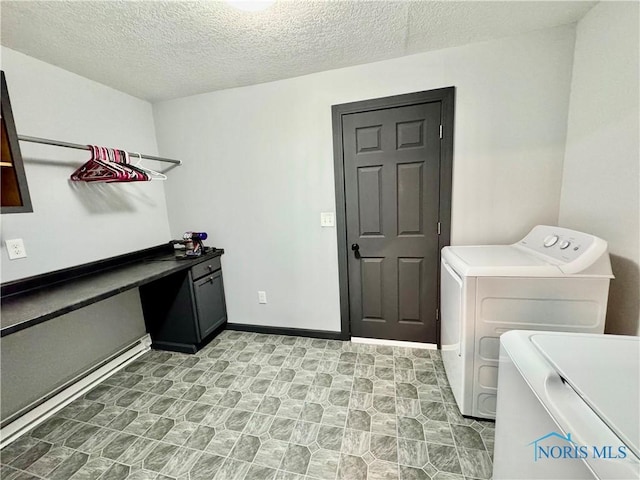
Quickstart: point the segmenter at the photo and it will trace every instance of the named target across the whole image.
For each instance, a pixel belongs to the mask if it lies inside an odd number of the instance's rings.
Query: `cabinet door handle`
[[[213,284],[214,277],[209,277],[209,282],[210,280]]]
[[[210,271],[213,270],[213,266],[212,265],[208,265],[207,267]]]

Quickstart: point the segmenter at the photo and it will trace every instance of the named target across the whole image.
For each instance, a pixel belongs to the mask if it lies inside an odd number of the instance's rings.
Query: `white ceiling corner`
[[[570,1],[500,1],[496,2],[452,1],[278,1],[264,12],[242,12],[221,1],[6,1],[1,2],[1,44],[10,48],[141,98],[156,101],[222,89],[265,82],[517,34],[577,22],[596,2]]]

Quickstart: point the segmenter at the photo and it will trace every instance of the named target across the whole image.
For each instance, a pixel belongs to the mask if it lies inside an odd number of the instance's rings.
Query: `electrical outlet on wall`
[[[9,258],[11,260],[28,257],[27,256],[23,240],[21,239],[12,239],[5,241]]]
[[[321,212],[321,227],[334,227],[335,225],[335,216],[334,212]]]
[[[261,304],[266,304],[267,302],[266,292],[264,291],[258,291],[258,302]]]

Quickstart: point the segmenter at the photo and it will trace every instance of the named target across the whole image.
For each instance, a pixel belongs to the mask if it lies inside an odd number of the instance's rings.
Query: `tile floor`
[[[464,419],[457,410],[437,351],[364,345],[347,342],[224,331],[197,355],[151,351],[2,451],[2,480],[42,478],[55,480],[122,479],[237,480],[368,479],[431,479],[444,480],[487,479],[491,477],[494,423]]]

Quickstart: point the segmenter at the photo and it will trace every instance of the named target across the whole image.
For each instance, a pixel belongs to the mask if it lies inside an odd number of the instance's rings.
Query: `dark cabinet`
[[[207,336],[226,321],[226,312],[222,274],[221,269],[214,273],[199,280],[195,281],[193,286],[198,319],[199,330],[202,338]]]
[[[140,287],[140,293],[146,324],[155,348],[190,353],[194,353],[200,348],[210,335],[226,322],[227,317],[220,257],[214,257],[198,263],[188,270],[182,271]]]

